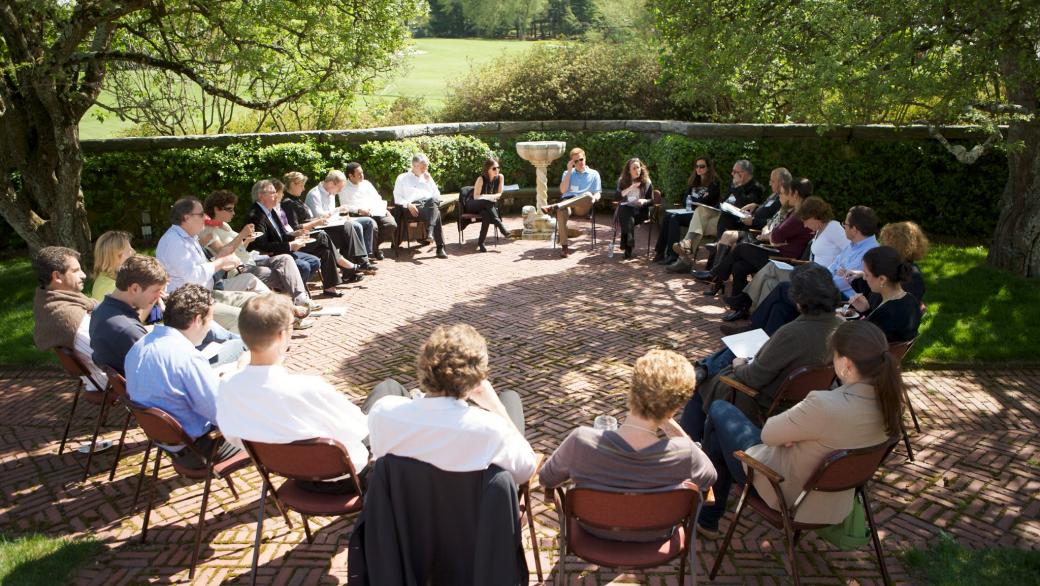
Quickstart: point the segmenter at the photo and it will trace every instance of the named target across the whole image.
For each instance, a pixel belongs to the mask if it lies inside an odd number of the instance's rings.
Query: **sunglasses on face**
[[[577,158],[579,159],[575,159],[574,162],[584,162],[585,160],[585,158]]]
[[[704,164],[697,164],[696,167],[698,169],[706,169],[708,165]]]
[[[228,212],[232,212],[236,209],[234,205],[229,205],[221,208],[219,208],[223,211]]]
[[[489,169],[491,170],[497,170],[495,171],[499,170],[499,168],[498,166],[494,166]]]

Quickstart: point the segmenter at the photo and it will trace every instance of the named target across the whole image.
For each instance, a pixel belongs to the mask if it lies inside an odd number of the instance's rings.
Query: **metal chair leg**
[[[313,543],[313,537],[310,530],[308,521],[307,516],[301,513],[301,516],[304,528],[306,538],[308,543],[311,544]]]
[[[781,515],[782,519],[786,553],[791,567],[791,573],[795,586],[800,586],[800,575],[797,566],[797,561],[795,557],[794,540],[793,531],[791,525],[791,521],[786,514],[785,515],[782,510]]]
[[[206,478],[198,520],[195,535],[193,552],[189,572],[189,580],[193,579],[196,566],[198,560],[202,534],[202,529],[204,524],[211,484],[213,476],[212,471],[212,464],[210,464],[210,472]]]
[[[916,432],[920,434],[921,430],[917,416],[912,403],[910,400],[909,394],[905,386],[904,387],[903,391],[904,397],[904,401],[909,411]]]
[[[858,487],[857,492],[862,499],[875,551],[877,556],[883,579],[883,583],[887,586],[891,584],[891,580],[884,557],[883,549],[877,532],[877,528],[867,496],[866,486]]]
[[[139,498],[141,488],[144,478],[146,475],[146,467],[152,446],[152,442],[150,439],[146,447],[140,470],[132,504],[131,509],[135,509]]]
[[[108,390],[100,391],[106,395],[103,397],[94,432],[93,433],[82,480],[83,483],[88,479],[95,448],[101,425],[107,413],[109,403],[107,394]]]
[[[521,494],[524,503],[530,539],[535,561],[537,576],[540,583],[544,582],[543,572],[540,559],[540,554],[533,516],[529,485],[525,485]]]
[[[132,414],[128,409],[127,412],[126,417],[117,448],[109,476],[109,480],[110,482],[114,480],[114,476],[117,468],[124,445],[127,432]]]
[[[59,448],[59,455],[62,454],[67,441],[68,436],[80,395],[83,390],[84,386],[82,379],[77,379],[78,383],[69,415],[63,434],[63,435]]]
[[[908,461],[913,462],[915,461],[910,441],[907,430],[905,426],[902,421],[900,423],[904,445],[907,451]]]
[[[157,447],[155,460],[152,477],[152,481],[149,486],[146,509],[143,522],[141,542],[146,543],[147,534],[150,514],[152,507],[152,501],[154,496],[155,486],[158,480],[158,474],[161,460],[162,450]]]
[[[254,549],[252,561],[252,570],[251,585],[255,586],[256,582],[259,556],[259,549],[261,544],[267,493],[267,483],[263,481],[261,493],[258,504],[257,527],[254,542]]]
[[[722,561],[727,551],[745,505],[747,496],[751,485],[749,478],[742,493],[734,514],[733,520],[728,528],[713,565],[709,574],[709,580],[714,580],[721,566]],[[720,499],[720,496],[715,497]]]

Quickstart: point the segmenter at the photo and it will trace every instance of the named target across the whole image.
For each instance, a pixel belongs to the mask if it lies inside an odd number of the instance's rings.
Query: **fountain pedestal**
[[[556,223],[555,219],[541,212],[542,208],[547,205],[547,167],[564,153],[567,143],[560,141],[532,141],[516,143],[516,149],[519,156],[534,165],[536,172],[536,207],[532,210],[525,210],[524,217],[524,228],[522,234],[522,239],[530,239],[547,240],[552,238]]]

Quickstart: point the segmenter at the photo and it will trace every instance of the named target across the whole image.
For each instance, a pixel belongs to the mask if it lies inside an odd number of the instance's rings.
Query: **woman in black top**
[[[631,158],[626,162],[618,180],[615,196],[619,202],[618,213],[618,220],[621,230],[621,248],[624,252],[624,258],[628,259],[632,258],[635,245],[634,233],[636,224],[646,219],[652,200],[653,189],[647,167],[637,158]]]
[[[490,224],[494,224],[502,234],[508,235],[509,231],[502,222],[497,207],[497,202],[504,190],[504,177],[500,172],[500,164],[495,158],[490,157],[485,160],[483,173],[474,181],[473,196],[464,203],[464,211],[468,213],[479,214],[482,219],[478,242],[478,251],[487,252],[484,245]]]
[[[369,262],[359,226],[345,224],[326,228],[321,230],[334,248],[338,266],[342,269],[342,275],[345,282],[352,283],[362,280],[362,273],[374,274],[375,265]],[[314,217],[302,198],[303,184],[295,185],[291,189],[275,178],[272,182],[278,192],[279,205],[285,213],[290,227],[296,231],[308,232],[325,225],[328,219],[324,217]],[[348,258],[353,258],[357,262],[351,262]]]
[[[899,253],[893,248],[886,245],[869,250],[863,257],[863,276],[872,293],[868,296],[857,294],[850,299],[850,305],[882,330],[890,343],[910,341],[916,338],[920,322],[920,303],[914,296],[903,289],[903,284],[910,281],[913,265],[903,261]]]
[[[683,197],[683,208],[668,210],[662,215],[658,239],[655,248],[654,262],[661,264],[670,264],[678,258],[671,247],[685,235],[691,218],[694,203],[703,203],[717,207],[721,199],[721,186],[712,159],[708,156],[701,156],[696,159],[693,170],[688,180],[688,185]]]

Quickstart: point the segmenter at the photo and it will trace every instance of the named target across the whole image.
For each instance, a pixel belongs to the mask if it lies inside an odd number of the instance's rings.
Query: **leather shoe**
[[[729,296],[725,296],[723,300],[728,307],[734,310],[746,310],[750,304],[750,297],[742,292],[735,295]]]
[[[342,274],[342,281],[346,284],[359,282],[363,279],[364,275],[355,269],[343,269]]]
[[[724,323],[726,324],[720,324],[720,330],[723,335],[727,336],[749,331],[756,328],[753,325],[749,324],[742,325],[738,324]]]
[[[563,245],[561,246],[560,255],[561,257],[565,258],[570,255],[570,250],[568,246],[569,245]]]
[[[701,281],[711,281],[715,280],[715,276],[710,271],[702,270],[696,270],[691,273],[694,278]]]
[[[373,254],[372,257],[373,258],[378,261],[384,260],[384,255],[381,251],[377,249]]]
[[[712,283],[709,289],[702,292],[702,295],[710,297],[714,297],[722,292],[724,288],[724,284],[720,283]]]
[[[747,319],[749,315],[746,309],[738,309],[724,315],[722,319],[727,322],[731,322],[739,320]]]
[[[436,257],[442,259],[447,259],[448,257],[445,250],[443,246],[437,248],[436,253]]]
[[[478,252],[482,253],[486,253],[487,251],[486,247],[482,244],[478,245]]]

